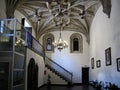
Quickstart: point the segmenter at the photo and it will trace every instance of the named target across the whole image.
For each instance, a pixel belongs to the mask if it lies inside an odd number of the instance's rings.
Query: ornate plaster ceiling
[[[36,38],[39,39],[43,34],[54,31],[60,30],[61,25],[63,27],[63,31],[66,30],[72,30],[78,32],[80,32],[86,36],[88,43],[89,41],[89,31],[91,23],[97,10],[100,5],[100,1],[98,0],[21,0],[18,5],[16,9],[20,12],[28,19],[32,26],[35,31],[36,35]]]

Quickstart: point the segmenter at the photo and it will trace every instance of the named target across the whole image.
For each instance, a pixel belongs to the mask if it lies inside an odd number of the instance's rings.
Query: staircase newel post
[[[48,75],[48,83],[47,81],[48,90],[51,90],[50,83],[51,85],[51,77],[52,76]]]

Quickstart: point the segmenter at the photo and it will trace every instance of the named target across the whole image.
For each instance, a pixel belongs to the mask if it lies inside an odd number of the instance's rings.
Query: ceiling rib
[[[62,17],[59,15],[62,15],[63,21],[63,23],[67,23],[66,22],[68,23],[67,27],[65,24],[64,29],[67,30],[72,30],[83,33],[86,37],[87,38],[88,38],[89,32],[89,28],[91,24],[93,18],[96,12],[96,9],[93,9],[100,3],[99,0],[59,0],[59,3],[58,0],[50,0],[50,2],[46,0],[24,0],[19,6],[17,9],[19,11],[28,19],[32,26],[36,32],[37,37],[39,38],[44,34],[47,32],[49,32],[59,30],[59,26],[56,26],[54,22],[52,21],[57,20],[58,17]],[[37,27],[36,22],[34,22],[35,16],[40,16],[39,30],[37,31],[35,30]],[[38,15],[36,15],[36,10],[38,10]],[[78,27],[76,28],[76,25]],[[29,17],[32,16],[34,17]],[[79,30],[75,30],[77,29],[78,29]],[[40,35],[37,35],[38,34]]]

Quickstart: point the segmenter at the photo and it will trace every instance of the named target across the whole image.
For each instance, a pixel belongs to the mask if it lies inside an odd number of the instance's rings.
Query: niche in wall
[[[75,52],[79,53],[82,53],[83,51],[83,40],[82,35],[81,35],[78,33],[73,33],[70,37],[70,52],[73,53],[77,53]]]

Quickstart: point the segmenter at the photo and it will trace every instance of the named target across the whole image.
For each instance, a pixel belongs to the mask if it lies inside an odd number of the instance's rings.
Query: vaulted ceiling
[[[63,31],[66,30],[79,32],[85,35],[87,39],[87,42],[89,42],[89,34],[90,26],[94,17],[95,14],[100,5],[100,0],[10,0],[6,0],[8,5],[10,1],[12,2],[14,1],[14,9],[17,10],[25,16],[32,26],[35,31],[36,35],[37,40],[38,39],[44,34],[49,32],[56,31],[60,30],[61,26]],[[11,12],[9,10],[7,11]],[[12,8],[11,11],[12,13]],[[9,7],[7,8],[9,9]],[[7,13],[9,14],[11,13]],[[7,15],[9,16],[11,15]]]

